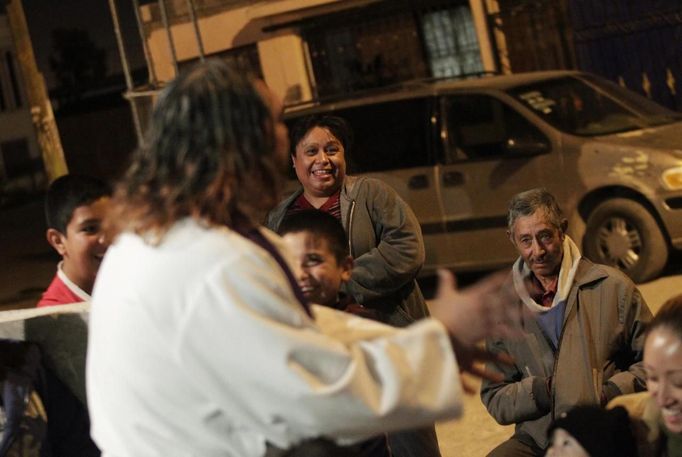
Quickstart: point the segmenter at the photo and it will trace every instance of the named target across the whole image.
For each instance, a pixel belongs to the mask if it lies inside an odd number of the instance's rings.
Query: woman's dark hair
[[[346,120],[338,116],[326,115],[311,115],[298,120],[294,125],[291,132],[291,156],[295,155],[298,143],[306,136],[309,131],[315,127],[319,127],[327,129],[337,138],[344,148],[345,154],[349,154],[352,146],[353,138],[352,130]]]
[[[154,109],[143,145],[136,150],[129,168],[117,187],[109,226],[115,234],[123,230],[152,234],[159,239],[174,222],[186,216],[196,217],[209,223],[233,226],[235,218],[247,217],[253,220],[276,204],[279,190],[281,166],[276,156],[273,116],[254,80],[219,60],[208,60],[177,77],[161,93]]]
[[[647,327],[647,336],[654,330],[660,328],[665,328],[671,331],[682,341],[682,293],[667,300],[657,312]]]

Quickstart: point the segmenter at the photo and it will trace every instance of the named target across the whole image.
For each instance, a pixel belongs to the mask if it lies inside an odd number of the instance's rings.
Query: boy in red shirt
[[[47,226],[46,237],[51,246],[62,256],[62,260],[58,265],[56,275],[38,303],[38,307],[58,305],[91,300],[90,296],[98,269],[108,246],[102,227],[102,222],[106,212],[111,191],[108,185],[96,178],[82,175],[65,175],[55,180],[48,189],[45,202],[45,211]]]

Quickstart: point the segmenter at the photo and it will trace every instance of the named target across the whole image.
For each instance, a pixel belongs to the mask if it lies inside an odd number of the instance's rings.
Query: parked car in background
[[[664,269],[671,249],[682,249],[682,114],[668,110],[639,95],[593,75],[572,71],[553,71],[459,80],[410,82],[371,93],[354,95],[352,99],[288,107],[285,117],[290,125],[303,115],[327,113],[347,118],[355,132],[354,144],[348,156],[350,173],[371,175],[388,183],[411,205],[421,224],[427,251],[425,273],[441,266],[461,271],[490,269],[511,264],[516,255],[506,235],[506,211],[509,199],[518,192],[535,187],[545,187],[557,196],[569,220],[569,233],[593,261],[617,266],[639,282],[654,278]]]

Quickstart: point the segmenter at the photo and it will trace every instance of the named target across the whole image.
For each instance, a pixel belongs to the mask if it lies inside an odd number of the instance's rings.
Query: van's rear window
[[[645,109],[637,109],[635,93],[628,97],[626,91],[618,92],[575,77],[565,77],[524,85],[508,90],[508,93],[526,105],[553,126],[566,133],[582,136],[598,136],[628,131],[660,124],[677,120],[675,115],[660,106],[660,113],[652,109],[653,103],[649,101]]]

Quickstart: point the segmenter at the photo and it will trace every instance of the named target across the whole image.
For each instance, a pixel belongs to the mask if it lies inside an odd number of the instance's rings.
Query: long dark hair
[[[131,165],[117,187],[109,225],[114,235],[125,229],[160,239],[172,224],[183,217],[191,216],[210,224],[233,226],[235,219],[243,217],[253,220],[272,207],[277,201],[280,179],[280,171],[275,153],[275,139],[272,113],[252,79],[219,60],[208,60],[176,78],[162,91],[156,104],[143,145],[136,150]]]

